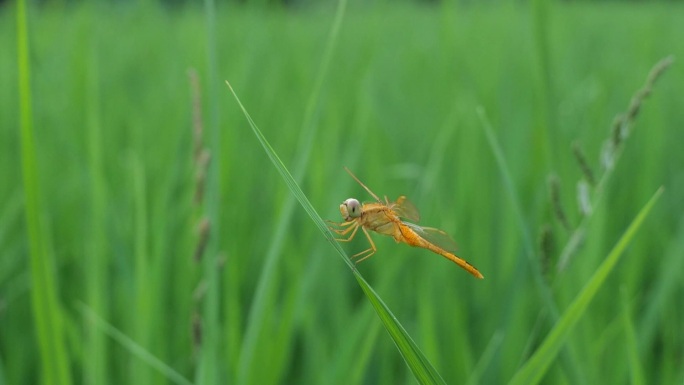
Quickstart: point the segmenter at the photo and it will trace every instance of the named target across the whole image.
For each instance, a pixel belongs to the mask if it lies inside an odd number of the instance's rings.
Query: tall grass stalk
[[[633,385],[643,385],[646,383],[639,354],[638,342],[636,336],[636,331],[632,319],[632,312],[626,288],[621,288],[622,317],[626,348],[627,357],[629,362],[630,374],[630,383]]]
[[[42,379],[45,384],[63,385],[71,383],[70,362],[64,339],[64,330],[62,310],[57,297],[58,289],[55,279],[56,275],[44,232],[47,230],[42,211],[33,123],[30,56],[28,28],[27,0],[19,0],[17,6],[17,28],[18,78],[21,154],[26,222],[30,255],[31,277],[31,299],[41,361]]]
[[[154,280],[153,268],[151,264],[149,250],[149,238],[148,231],[150,227],[148,221],[147,187],[144,166],[136,154],[132,154],[130,162],[131,172],[131,178],[133,182],[133,203],[135,214],[133,219],[134,241],[135,300],[134,336],[137,342],[143,346],[149,346],[153,327],[151,323],[152,319],[154,288],[150,283]],[[137,362],[132,366],[131,375],[131,382],[149,383],[151,379],[148,368]]]
[[[554,145],[555,141],[551,134],[555,125],[555,117],[554,108],[555,102],[553,90],[549,36],[549,20],[551,16],[549,0],[533,0],[532,5],[533,32],[535,43],[536,57],[542,79],[537,86],[539,96],[537,101],[540,106],[539,111],[539,117],[532,136],[535,150],[533,161],[534,167],[542,167],[546,165],[547,170],[553,167],[555,161],[554,156],[555,152]],[[540,172],[545,170],[535,170]]]
[[[639,317],[638,330],[637,336],[640,355],[642,358],[651,354],[649,347],[656,337],[660,323],[662,312],[666,311],[668,301],[676,298],[681,282],[681,273],[684,269],[684,215],[682,215],[680,220],[677,225],[677,229],[674,236],[670,241],[665,250],[657,276],[660,277],[653,284],[653,288],[648,295],[646,302],[646,307]]]
[[[90,221],[88,225],[90,233],[86,242],[84,264],[86,271],[87,305],[103,317],[108,318],[109,314],[108,302],[105,295],[108,282],[106,271],[108,256],[106,252],[106,216],[105,211],[107,199],[107,190],[104,167],[100,103],[99,71],[100,67],[99,58],[99,31],[96,23],[92,22],[88,26],[90,30],[90,41],[87,59],[86,71],[87,97],[86,117],[88,137],[88,161],[90,181]],[[107,369],[108,356],[106,339],[93,324],[84,319],[85,334],[84,353],[88,358],[84,364],[84,379],[86,383],[99,384],[106,384],[108,380]]]
[[[207,218],[210,230],[202,258],[202,283],[206,285],[207,290],[202,299],[201,319],[198,321],[202,336],[202,343],[200,351],[200,358],[196,373],[196,384],[201,385],[205,384],[212,385],[220,382],[220,370],[226,363],[220,361],[221,352],[219,342],[221,338],[220,321],[219,317],[221,298],[218,266],[217,262],[220,254],[218,235],[221,231],[220,214],[220,179],[222,171],[220,154],[222,154],[221,137],[219,126],[218,67],[216,36],[216,13],[214,0],[204,0],[207,53],[207,73],[208,107],[207,132],[209,140],[209,150],[214,159],[208,167],[206,183],[206,191],[204,205],[204,217]]]

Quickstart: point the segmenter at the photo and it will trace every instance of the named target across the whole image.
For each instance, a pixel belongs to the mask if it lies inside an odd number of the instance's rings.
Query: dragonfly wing
[[[443,231],[439,229],[428,227],[424,227],[408,222],[402,222],[409,227],[417,234],[422,238],[431,243],[451,253],[455,253],[457,249],[457,246],[455,242],[448,234]]]
[[[418,210],[413,203],[408,200],[405,196],[400,196],[393,205],[392,209],[396,212],[398,216],[418,223],[420,219],[420,215]]]

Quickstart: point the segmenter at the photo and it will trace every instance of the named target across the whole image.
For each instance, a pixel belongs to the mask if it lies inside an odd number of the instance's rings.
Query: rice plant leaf
[[[663,192],[662,186],[655,193],[639,213],[579,294],[566,310],[538,349],[515,375],[510,382],[511,385],[524,385],[538,384],[564,344],[569,334],[577,322],[581,319],[589,304],[619,260],[625,249]]]
[[[332,233],[324,221],[311,204],[290,173],[242,104],[229,82],[225,81],[246,118],[253,132],[261,144],[264,150],[284,180],[289,189],[318,228],[333,246],[352,271],[361,288],[375,310],[406,363],[420,384],[444,384],[444,380],[440,376],[387,306],[372,288],[364,279],[341,246],[336,242]]]
[[[41,377],[44,383],[62,385],[72,383],[70,368],[70,360],[64,337],[64,327],[61,307],[57,296],[58,290],[52,257],[48,247],[44,219],[44,215],[41,211],[37,158],[37,150],[35,145],[32,109],[30,56],[29,48],[27,0],[19,0],[17,4],[17,63],[19,104],[21,156],[26,227],[28,238],[31,278],[31,301],[41,362]]]

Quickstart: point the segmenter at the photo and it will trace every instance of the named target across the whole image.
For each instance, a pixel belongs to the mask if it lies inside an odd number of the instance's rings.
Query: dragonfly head
[[[356,218],[361,217],[361,205],[358,200],[353,198],[349,198],[343,202],[340,206],[340,212],[345,221],[349,222]]]

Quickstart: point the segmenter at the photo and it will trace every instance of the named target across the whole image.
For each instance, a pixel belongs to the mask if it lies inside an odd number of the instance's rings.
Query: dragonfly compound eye
[[[347,215],[351,218],[355,218],[360,217],[361,213],[361,206],[358,200],[352,198],[345,200],[345,205],[347,209]]]

